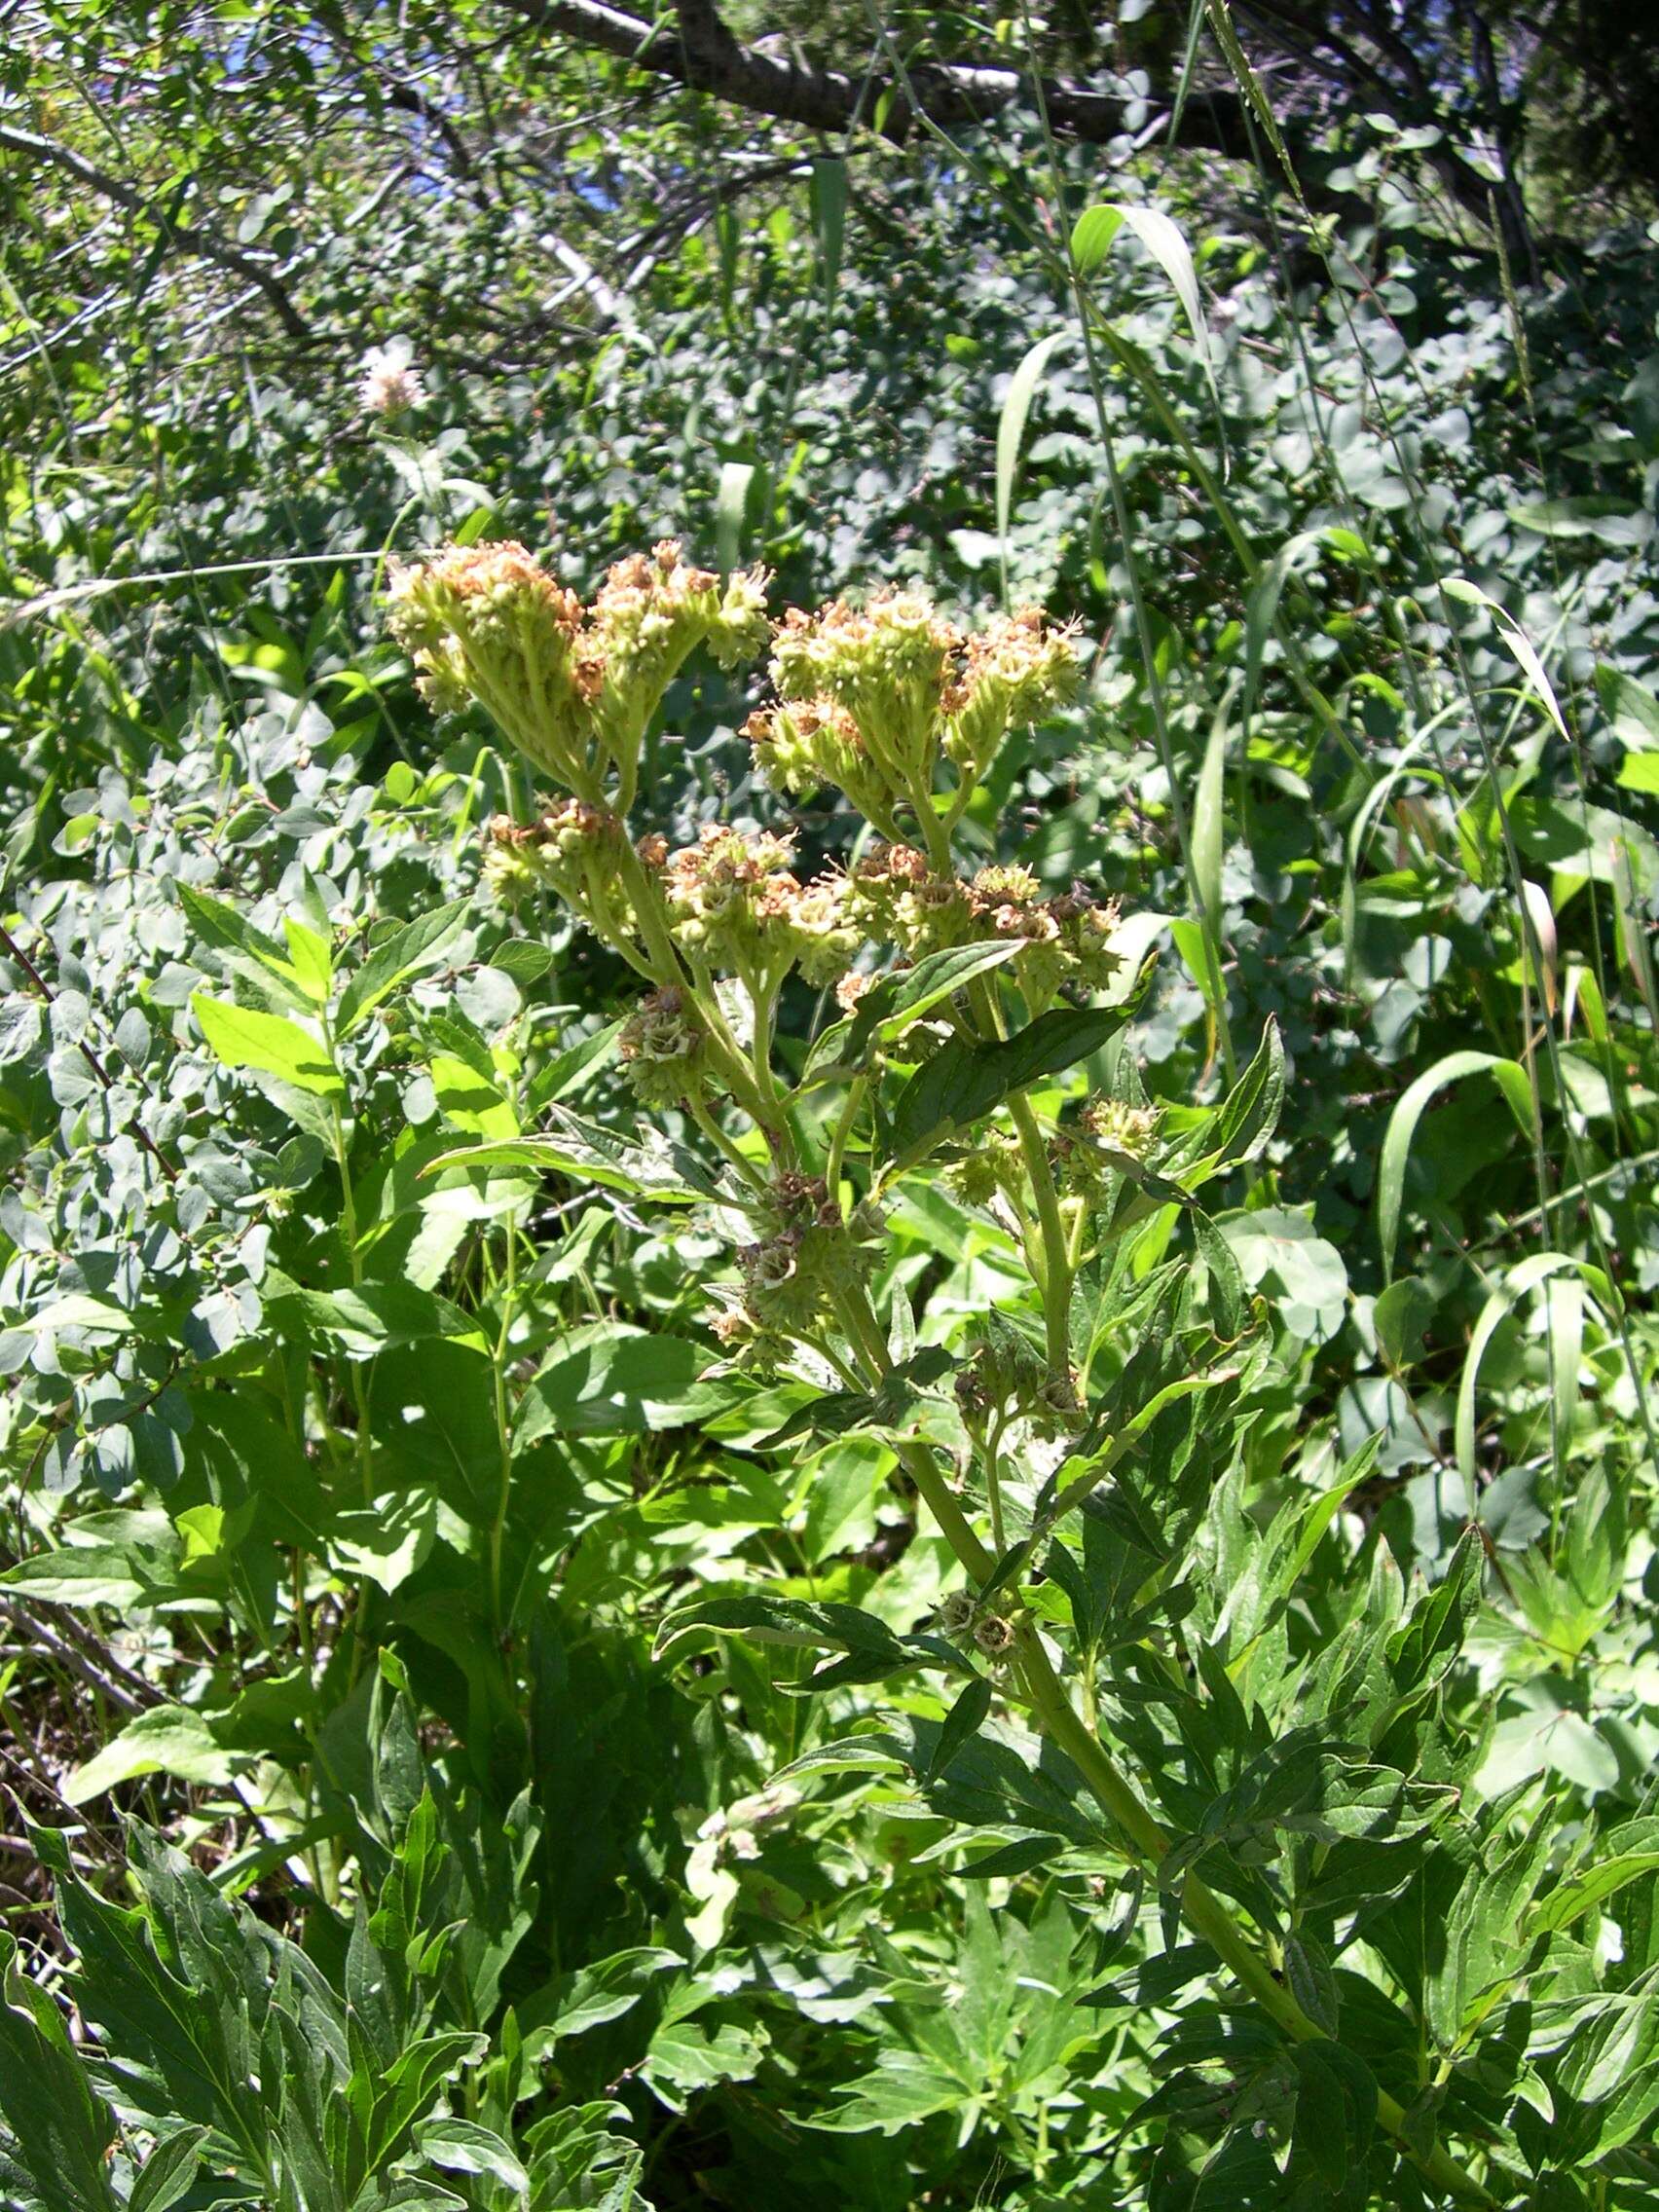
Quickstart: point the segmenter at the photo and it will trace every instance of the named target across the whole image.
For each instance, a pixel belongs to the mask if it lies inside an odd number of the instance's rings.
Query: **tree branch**
[[[99,168],[69,148],[42,135],[0,123],[0,146],[62,170],[125,211],[152,222],[172,244],[231,271],[262,291],[288,334],[301,343],[310,343],[313,334],[278,281],[266,258],[244,252],[192,224],[174,218],[139,191]]]
[[[1015,68],[925,63],[909,71],[909,92],[887,74],[866,78],[785,58],[739,42],[722,21],[712,0],[676,0],[673,20],[654,23],[598,0],[501,0],[502,5],[538,29],[562,33],[578,44],[632,63],[639,69],[756,112],[819,131],[844,133],[861,118],[882,109],[884,136],[902,142],[915,120],[912,99],[932,121],[947,128],[985,120],[1028,98],[1029,81]],[[1043,87],[1051,120],[1057,132],[1082,143],[1104,143],[1131,129],[1129,100],[1067,81],[1051,80]],[[1224,92],[1186,103],[1179,142],[1247,159],[1248,135],[1237,94]]]

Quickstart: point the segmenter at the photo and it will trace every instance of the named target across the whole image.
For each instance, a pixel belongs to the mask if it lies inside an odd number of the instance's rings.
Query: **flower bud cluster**
[[[835,1319],[835,1299],[860,1286],[875,1259],[886,1226],[878,1208],[866,1200],[845,1218],[822,1178],[788,1171],[773,1182],[757,1210],[760,1237],[737,1253],[744,1283],[744,1312],[755,1327],[799,1334]]]
[[[1040,1437],[1053,1438],[1073,1433],[1082,1423],[1082,1414],[1072,1374],[1051,1367],[1038,1351],[1011,1329],[1001,1327],[993,1339],[977,1343],[957,1374],[954,1386],[959,1411],[969,1431],[980,1436],[1019,1419]]]
[[[1012,1618],[1000,1613],[983,1610],[971,1592],[959,1591],[948,1594],[939,1607],[933,1623],[938,1633],[958,1641],[967,1639],[994,1664],[1008,1661],[1017,1641],[1017,1630]]]
[[[535,888],[551,889],[588,926],[610,942],[638,937],[638,925],[618,876],[618,862],[626,843],[626,831],[618,815],[584,800],[547,798],[534,823],[519,825],[505,815],[495,816],[486,827],[485,880],[499,901],[508,904]]]
[[[1081,884],[1057,898],[1046,899],[1032,871],[1018,865],[995,865],[982,869],[969,882],[935,872],[922,854],[908,845],[878,845],[854,866],[850,915],[872,937],[892,942],[911,959],[970,942],[999,938],[1019,940],[1023,948],[1010,966],[1032,1012],[1049,1004],[1062,984],[1073,983],[1087,989],[1103,987],[1123,965],[1111,944],[1122,915],[1115,900],[1098,901]]]
[[[485,708],[506,735],[540,770],[580,798],[598,803],[612,777],[622,812],[633,799],[641,740],[668,683],[696,645],[705,644],[726,665],[757,651],[765,639],[764,572],[756,568],[727,581],[685,564],[677,543],[665,540],[648,556],[635,556],[613,567],[588,610],[516,541],[446,547],[427,561],[392,565],[388,582],[389,627],[416,665],[422,693],[439,711],[457,711],[472,698]]]
[[[823,986],[843,976],[859,949],[862,934],[852,913],[847,879],[826,874],[802,886],[790,867],[794,852],[793,836],[708,826],[696,845],[659,856],[655,843],[642,847],[642,858],[654,868],[672,939],[694,964],[738,975],[762,997],[769,995],[796,965],[810,983]]]
[[[1161,1109],[1139,1106],[1119,1098],[1103,1096],[1088,1101],[1074,1127],[1061,1132],[1056,1144],[1054,1164],[1057,1179],[1067,1193],[1092,1202],[1102,1197],[1110,1178],[1150,1162],[1156,1155],[1162,1118]]]
[[[994,614],[982,630],[968,636],[953,681],[943,697],[942,749],[965,781],[977,781],[989,766],[1009,729],[1032,726],[1074,695],[1079,678],[1073,643],[1080,625],[1049,626],[1038,608],[1024,607],[1011,615]]]
[[[979,1133],[970,1148],[947,1170],[947,1179],[958,1196],[969,1205],[987,1209],[996,1198],[1023,1188],[1024,1164],[1017,1141],[989,1128]]]
[[[684,563],[679,541],[663,540],[647,555],[634,555],[612,566],[594,600],[587,623],[586,648],[604,673],[595,708],[613,758],[638,742],[675,674],[697,645],[705,645],[722,669],[758,654],[770,629],[764,604],[766,571],[759,568],[734,573],[722,589],[719,576]]]
[[[780,703],[746,726],[760,767],[777,789],[798,796],[826,784],[840,790],[877,827],[889,826],[895,806],[926,804],[941,753],[965,789],[983,776],[1010,727],[1032,724],[1072,694],[1077,679],[1072,627],[1051,628],[1035,608],[993,617],[982,630],[970,635],[942,617],[921,591],[888,587],[859,609],[838,599],[812,615],[791,608],[777,630],[770,671]]]
[[[618,1052],[628,1081],[644,1105],[661,1106],[680,1105],[699,1095],[706,1082],[705,1050],[708,1034],[679,988],[667,987],[647,995],[622,1028],[618,1041]]]

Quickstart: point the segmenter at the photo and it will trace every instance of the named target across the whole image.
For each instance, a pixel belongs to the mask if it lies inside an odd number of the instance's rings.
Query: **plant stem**
[[[1099,1805],[1129,1844],[1136,1859],[1155,1869],[1169,1852],[1171,1839],[1073,1706],[1028,1615],[1017,1623],[1014,1659],[1037,1727],[1076,1765]],[[1319,2040],[1323,2032],[1303,2010],[1225,1904],[1195,1871],[1182,1881],[1182,1909],[1191,1928],[1207,1942],[1243,1988],[1294,2041]],[[928,1448],[919,1442],[900,1446],[900,1457],[963,1567],[977,1582],[985,1581],[996,1564],[972,1529]],[[1423,2156],[1407,2140],[1405,2108],[1380,2088],[1378,2112],[1382,2124],[1429,2181],[1459,2202],[1495,2207],[1498,2200],[1448,2153],[1438,2147]]]
[[[490,1569],[492,1617],[498,1632],[507,1629],[501,1606],[501,1560],[510,1497],[512,1451],[506,1382],[508,1347],[516,1302],[517,1228],[509,1215],[501,1323],[494,1352],[494,1400],[500,1463],[498,1498],[490,1535]]]

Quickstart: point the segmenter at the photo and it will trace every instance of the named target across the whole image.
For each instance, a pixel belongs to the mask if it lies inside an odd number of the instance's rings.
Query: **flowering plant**
[[[393,572],[389,619],[434,707],[482,706],[551,788],[530,819],[490,825],[488,873],[500,896],[547,890],[635,973],[644,990],[615,1031],[619,1064],[653,1127],[630,1141],[557,1108],[547,1134],[446,1156],[438,1166],[538,1163],[655,1201],[701,1204],[732,1251],[711,1322],[728,1374],[793,1384],[798,1408],[766,1441],[862,1432],[882,1440],[963,1572],[930,1623],[904,1638],[858,1609],[721,1587],[671,1612],[658,1640],[664,1654],[730,1633],[830,1651],[812,1688],[933,1668],[956,1684],[945,1722],[921,1751],[879,1740],[930,1778],[948,1773],[998,1706],[1029,1749],[1092,1796],[1110,1852],[1161,1883],[1167,1904],[1292,2046],[1326,2046],[1317,2001],[1287,1979],[1286,1889],[1264,1856],[1159,1814],[1183,1799],[1166,1753],[1130,1705],[1111,1727],[1095,1670],[1124,1634],[1153,1652],[1180,1591],[1172,1554],[1192,1541],[1240,1431],[1239,1397],[1261,1371],[1262,1321],[1198,1191],[1259,1154],[1274,1127],[1283,1079],[1275,1032],[1220,1106],[1167,1113],[1151,1104],[1119,1039],[1138,997],[1116,899],[1086,883],[1051,890],[1017,863],[987,857],[975,806],[1005,742],[1070,699],[1078,682],[1073,633],[1028,608],[965,630],[910,589],[767,621],[760,571],[717,579],[668,542],[614,567],[587,607],[516,543],[450,548]],[[841,866],[806,874],[795,830],[717,824],[681,850],[633,819],[644,738],[671,679],[698,645],[728,665],[756,655],[770,635],[773,700],[746,725],[763,778],[785,798],[829,786],[868,825]],[[888,1209],[940,1181],[1021,1260],[1030,1295],[974,1317],[958,1358],[916,1312],[889,1264]],[[1432,2190],[1480,2200],[1485,2190],[1383,2089],[1373,2117]],[[1366,1776],[1332,1756],[1318,1784],[1334,1834],[1377,1830]],[[784,997],[793,977],[819,994],[820,1024],[804,1045],[786,1032]],[[1144,1521],[1100,1588],[1099,1531],[1142,1512]],[[977,865],[958,857],[972,824]]]

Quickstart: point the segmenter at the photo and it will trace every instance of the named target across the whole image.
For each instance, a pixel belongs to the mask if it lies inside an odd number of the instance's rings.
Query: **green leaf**
[[[900,1637],[877,1617],[850,1604],[778,1597],[760,1591],[723,1591],[705,1596],[670,1613],[659,1628],[652,1656],[661,1662],[690,1642],[700,1647],[729,1633],[756,1642],[843,1651],[851,1665],[845,1670],[831,1669],[837,1679],[864,1680],[920,1666],[940,1666],[964,1674],[973,1672],[966,1660],[941,1639],[931,1636]],[[825,1686],[827,1676],[820,1674],[817,1686]]]
[[[996,502],[997,535],[1001,551],[1005,596],[1008,588],[1008,540],[1014,481],[1025,427],[1034,392],[1051,356],[1072,334],[1069,329],[1054,332],[1036,342],[1017,365],[1010,381],[999,418],[996,452]]]
[[[537,2057],[559,2041],[583,2034],[628,2013],[648,1992],[652,1983],[661,1972],[685,1966],[681,1954],[658,1946],[634,1946],[603,1958],[564,1976],[523,2009],[527,2054]]]
[[[1535,648],[1517,621],[1492,597],[1466,578],[1447,578],[1441,586],[1447,596],[1461,603],[1481,607],[1492,616],[1507,648],[1527,679],[1528,684],[1566,742],[1571,742],[1552,684]]]
[[[1532,1133],[1531,1088],[1525,1069],[1517,1062],[1480,1051],[1466,1050],[1447,1054],[1415,1079],[1394,1106],[1383,1138],[1378,1175],[1379,1235],[1385,1277],[1391,1277],[1397,1239],[1407,1161],[1420,1116],[1437,1091],[1473,1074],[1490,1073],[1497,1082],[1523,1133],[1530,1140]]]
[[[127,2212],[167,2212],[193,2184],[201,2164],[201,2149],[208,2131],[198,2124],[182,2128],[157,2144],[145,2161],[128,2200]]]
[[[741,557],[749,497],[756,472],[755,463],[743,461],[728,461],[722,463],[719,474],[716,501],[717,559],[722,571],[729,572],[737,567]]]
[[[493,2130],[461,2118],[445,2118],[421,2123],[414,2129],[415,2148],[424,2159],[442,2169],[486,2176],[522,2194],[529,2191],[530,2176],[509,2144]]]
[[[1605,663],[1596,666],[1595,681],[1599,697],[1616,737],[1627,747],[1637,752],[1659,751],[1659,695],[1621,671]]]
[[[1195,795],[1191,830],[1192,873],[1201,908],[1201,920],[1213,949],[1219,951],[1222,905],[1222,873],[1224,811],[1224,773],[1228,723],[1226,703],[1213,718]],[[1207,962],[1199,975],[1208,975]]]
[[[835,1024],[817,1041],[804,1070],[803,1083],[815,1084],[863,1071],[877,1046],[897,1040],[908,1026],[977,977],[1002,965],[1025,948],[1022,940],[1005,940],[947,948],[928,956],[898,976],[885,977],[866,994],[852,1019]]]
[[[892,1149],[897,1163],[912,1163],[945,1134],[984,1119],[1010,1094],[1045,1077],[1064,1071],[1104,1045],[1130,1018],[1131,1006],[1116,1008],[1053,1009],[1006,1041],[975,1046],[953,1036],[909,1078],[895,1106],[892,1126]]]
[[[1587,1282],[1609,1312],[1614,1309],[1611,1289],[1602,1272],[1570,1254],[1546,1252],[1532,1255],[1513,1266],[1488,1299],[1469,1338],[1458,1389],[1455,1425],[1455,1454],[1470,1498],[1472,1519],[1478,1494],[1476,1453],[1476,1392],[1482,1358],[1494,1331],[1516,1303],[1553,1276],[1569,1270]]]
[[[1629,1823],[1597,1840],[1608,1856],[1598,1858],[1562,1881],[1533,1907],[1528,1924],[1532,1935],[1563,1930],[1633,1882],[1659,1873],[1659,1820],[1650,1816]]]
[[[1414,1274],[1395,1279],[1376,1300],[1372,1319],[1380,1346],[1390,1369],[1401,1370],[1411,1366],[1423,1355],[1423,1334],[1437,1308],[1437,1301],[1425,1282]]]
[[[930,1781],[944,1773],[956,1755],[978,1731],[988,1715],[992,1700],[992,1687],[988,1677],[977,1676],[966,1683],[954,1702],[940,1730],[927,1777]]]
[[[838,156],[819,156],[812,160],[810,190],[812,217],[818,244],[827,315],[832,311],[840,270],[848,193],[848,171],[846,160]]]
[[[421,969],[433,963],[460,932],[469,902],[459,900],[425,913],[387,936],[350,977],[342,995],[336,1017],[339,1036],[347,1037],[377,1005]]]
[[[825,1392],[796,1410],[782,1425],[760,1440],[759,1449],[774,1451],[802,1433],[835,1437],[893,1430],[901,1425],[930,1387],[952,1370],[956,1361],[942,1346],[928,1346],[893,1368],[874,1392]]]
[[[321,1044],[297,1022],[197,993],[190,1004],[209,1047],[223,1066],[269,1075],[307,1092],[327,1096],[344,1096],[344,1084]]]
[[[0,2106],[13,2152],[42,2202],[54,2212],[113,2212],[116,2201],[104,2156],[117,2137],[114,2116],[93,2088],[87,2070],[70,2042],[55,2002],[18,1968],[18,1946],[13,1936],[0,1931]]]
[[[134,1716],[63,1783],[61,1791],[68,1804],[86,1804],[118,1785],[159,1771],[185,1782],[207,1785],[224,1784],[247,1758],[227,1751],[217,1742],[203,1714],[185,1708],[167,1705],[156,1707]]]
[[[283,927],[294,973],[307,1001],[315,1008],[325,1006],[330,995],[333,974],[332,948],[328,939],[291,917],[284,917]]]
[[[711,1355],[695,1344],[620,1322],[603,1321],[580,1326],[558,1339],[526,1392],[515,1432],[515,1450],[548,1434],[619,1435],[694,1425],[723,1409],[737,1393],[725,1380],[699,1380]]]
[[[691,1203],[724,1195],[696,1156],[642,1124],[639,1143],[632,1144],[555,1106],[550,1113],[551,1130],[544,1135],[491,1142],[444,1153],[428,1163],[423,1173],[428,1176],[456,1168],[558,1172],[583,1184],[591,1184],[670,1204]]]
[[[235,968],[240,960],[248,964],[279,1000],[301,1011],[308,1005],[308,996],[283,946],[252,926],[235,907],[181,881],[177,886],[178,895],[200,937],[216,950],[238,956],[226,964]]]
[[[879,2132],[889,2136],[907,2130],[933,2115],[960,2110],[967,2094],[963,2081],[938,2060],[903,2046],[882,2049],[874,2069],[837,2091],[842,2101],[836,2112],[803,2116],[806,2124],[818,2130],[850,2133]]]
[[[1071,242],[1072,257],[1081,274],[1087,275],[1101,264],[1118,237],[1126,229],[1142,244],[1163,270],[1187,318],[1212,398],[1219,412],[1212,361],[1212,343],[1190,247],[1179,226],[1164,211],[1134,203],[1103,203],[1086,211],[1074,228]]]
[[[1612,495],[1591,494],[1514,505],[1506,509],[1509,519],[1528,532],[1556,539],[1595,538],[1626,549],[1640,541],[1645,518],[1628,498]]]

